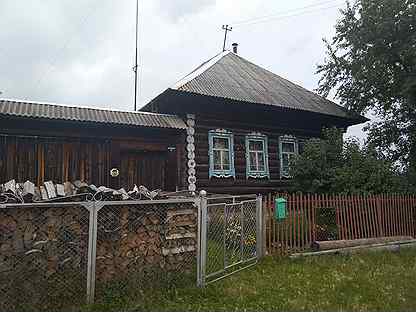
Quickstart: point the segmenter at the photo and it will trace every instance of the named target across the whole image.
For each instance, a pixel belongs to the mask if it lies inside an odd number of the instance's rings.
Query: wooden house
[[[177,116],[142,112],[126,112],[17,101],[7,100],[0,100],[0,184],[14,178],[18,182],[29,180],[39,185],[46,181],[51,180],[57,183],[79,180],[101,186],[131,189],[134,184],[146,186],[151,189],[175,190],[182,187],[180,165],[182,161],[186,126],[183,120]]]
[[[186,153],[187,161],[182,163],[182,170],[185,174],[183,183],[188,184],[189,190],[204,189],[210,192],[225,193],[244,193],[263,192],[290,188],[289,164],[292,157],[301,152],[306,139],[321,136],[322,128],[335,126],[346,130],[349,126],[365,122],[366,118],[351,113],[344,108],[273,73],[252,63],[231,51],[225,51],[205,62],[170,88],[166,90],[142,108],[142,111],[180,115],[187,122]]]
[[[290,188],[290,159],[302,151],[306,139],[321,136],[322,128],[335,126],[346,130],[349,126],[365,122],[366,118],[351,113],[344,108],[273,73],[250,62],[233,52],[225,51],[210,59],[144,106],[140,112],[126,112],[7,100],[0,100],[0,184],[12,178],[20,182],[30,180],[40,184],[48,180],[59,182],[79,180],[98,185],[129,189],[134,185],[144,185],[151,189],[175,190],[186,189],[193,191],[204,189],[216,193],[262,193]]]

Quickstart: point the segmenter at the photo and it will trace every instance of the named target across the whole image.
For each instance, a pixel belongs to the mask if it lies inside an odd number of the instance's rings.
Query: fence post
[[[205,277],[207,249],[207,199],[205,191],[201,190],[200,192],[198,212],[198,243],[197,250],[198,248],[197,255],[197,287],[205,287]]]
[[[96,248],[97,216],[95,207],[95,203],[84,203],[82,204],[89,212],[89,223],[88,246],[88,252],[87,275],[87,284],[86,286],[87,304],[91,304],[94,303],[94,297],[95,293],[94,289],[95,283],[95,262],[96,260],[94,256],[94,251]]]
[[[262,207],[263,209],[262,202],[262,195],[259,194],[256,199],[256,247],[257,259],[259,259],[263,257],[264,246],[263,241],[264,241],[263,234],[263,214]]]

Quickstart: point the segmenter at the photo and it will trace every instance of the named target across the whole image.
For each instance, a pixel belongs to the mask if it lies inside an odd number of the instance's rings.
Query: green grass
[[[262,310],[321,311],[416,311],[416,250],[406,250],[399,253],[371,253],[348,256],[335,255],[292,260],[267,257],[259,265],[208,286],[204,289],[198,289],[190,285],[183,288],[142,291],[138,291],[134,297],[125,297],[107,298],[106,304],[84,307],[88,311],[153,311],[184,311],[188,310],[199,311],[258,311]]]

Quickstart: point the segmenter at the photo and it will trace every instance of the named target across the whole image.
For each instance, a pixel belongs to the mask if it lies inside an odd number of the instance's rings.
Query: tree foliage
[[[347,2],[346,8],[341,11],[341,18],[336,25],[336,33],[330,42],[326,40],[327,56],[323,64],[319,65],[317,72],[322,74],[318,90],[320,94],[327,96],[333,89],[336,96],[344,106],[358,113],[364,113],[370,111],[376,115],[376,121],[367,126],[369,144],[377,152],[394,161],[399,162],[416,184],[416,2],[412,0],[356,0],[352,3]]]
[[[323,130],[323,139],[312,139],[306,142],[303,153],[297,157],[291,167],[293,179],[296,189],[303,192],[324,193],[365,194],[373,194],[399,192],[407,191],[407,187],[402,182],[402,177],[397,173],[393,164],[390,160],[380,158],[379,154],[369,145],[361,146],[359,142],[355,139],[342,140],[342,131],[335,128]]]

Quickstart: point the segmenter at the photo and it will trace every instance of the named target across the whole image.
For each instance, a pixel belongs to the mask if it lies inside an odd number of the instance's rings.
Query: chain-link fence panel
[[[243,242],[243,260],[247,260],[255,258],[257,250],[256,246],[257,240],[257,224],[256,216],[257,218],[256,209],[256,201],[251,200],[243,202],[243,207],[242,211],[243,215],[243,226],[242,230]]]
[[[206,271],[207,276],[215,275],[220,273],[224,270],[226,258],[226,226],[225,228],[226,221],[225,212],[226,206],[224,203],[208,204],[207,207],[207,227],[206,246],[207,250]]]
[[[206,218],[202,217],[201,224],[202,229],[206,226],[206,236],[200,239],[206,241],[206,250],[201,251],[203,259],[202,264],[205,268],[204,272],[203,283],[209,283],[224,277],[246,267],[250,261],[257,259],[257,252],[259,247],[257,243],[257,236],[261,231],[260,227],[261,221],[257,219],[260,214],[258,210],[261,206],[261,200],[252,195],[246,195],[242,196],[230,196],[209,198],[206,208]]]
[[[78,204],[66,204],[51,205],[10,205],[0,208],[0,311],[51,311],[62,310],[69,311],[74,307],[85,303],[86,297],[89,231],[89,210]]]
[[[130,203],[107,204],[97,212],[96,281],[96,301],[98,302],[121,296],[125,297],[130,295],[136,297],[141,294],[143,289],[167,287],[194,284],[196,280],[197,221],[197,209],[194,202],[160,202],[147,204]]]

